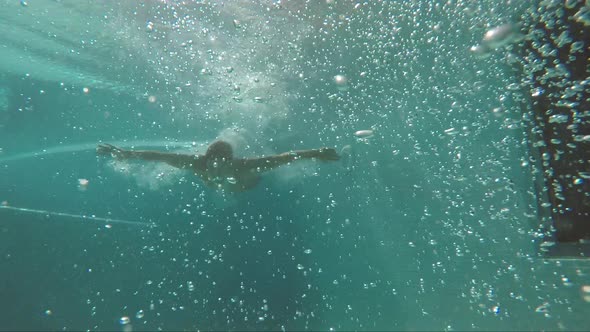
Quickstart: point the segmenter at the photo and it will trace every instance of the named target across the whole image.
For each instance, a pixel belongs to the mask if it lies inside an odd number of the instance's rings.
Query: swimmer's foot
[[[340,159],[340,157],[337,153],[335,149],[331,148],[322,148],[318,151],[316,159],[323,161],[336,161]]]
[[[341,149],[340,153],[342,165],[343,169],[344,167],[347,171],[351,171],[353,168],[353,153],[352,146],[350,145],[346,145]]]
[[[99,144],[96,149],[97,155],[110,155],[115,158],[118,159],[124,159],[129,154],[128,151],[126,151],[122,149],[110,144],[105,143],[103,144]]]

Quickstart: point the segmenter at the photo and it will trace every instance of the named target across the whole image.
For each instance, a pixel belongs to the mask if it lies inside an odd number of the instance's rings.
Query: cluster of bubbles
[[[332,232],[363,246],[363,235],[380,244],[389,261],[402,262],[410,255],[416,266],[415,271],[400,271],[388,265],[381,266],[385,274],[405,281],[393,292],[413,299],[406,309],[415,315],[409,318],[414,325],[430,314],[441,318],[446,311],[432,301],[447,291],[462,295],[453,306],[483,319],[490,316],[507,321],[514,311],[551,316],[559,307],[545,298],[531,307],[519,299],[537,301],[537,289],[519,290],[516,284],[527,272],[551,273],[531,261],[530,230],[521,219],[532,221],[536,203],[526,191],[531,186],[526,142],[520,104],[525,95],[520,79],[507,69],[508,59],[518,56],[514,47],[528,37],[525,25],[513,18],[513,13],[535,11],[534,6],[506,1],[503,9],[493,2],[452,1],[448,2],[381,2],[349,3],[327,2],[293,8],[294,4],[273,3],[247,9],[234,3],[222,8],[213,2],[199,9],[204,15],[191,6],[163,5],[153,8],[141,40],[161,49],[147,55],[156,73],[175,87],[169,96],[151,87],[149,103],[158,103],[165,99],[199,101],[199,111],[182,104],[178,113],[206,122],[216,120],[225,127],[235,124],[260,132],[280,118],[307,130],[306,136],[319,136],[342,147],[343,154],[357,154],[357,170],[341,191],[347,194],[322,197],[322,189],[315,193],[317,205],[329,210],[341,201],[352,200],[356,208],[347,217],[360,220],[365,225],[354,227],[328,220],[321,231]],[[294,269],[307,276],[327,264],[315,250],[312,263],[293,260]],[[322,283],[326,298],[341,296],[329,290],[348,284],[352,278],[341,273]],[[269,320],[253,306],[241,313],[246,319]],[[385,295],[388,282],[364,282],[363,292],[377,287]],[[342,309],[362,322],[370,315],[353,309],[354,305]],[[324,312],[327,321],[342,321],[339,311]],[[280,26],[293,23],[302,30],[293,35]],[[467,327],[455,316],[446,323],[451,327]],[[532,280],[553,296],[560,297],[536,280]],[[236,227],[229,227],[228,234],[237,233]],[[280,255],[275,248],[267,257]],[[332,306],[338,306],[338,301],[327,301]],[[192,292],[190,283],[183,288]],[[208,259],[209,265],[219,261]],[[386,301],[385,296],[374,301]]]
[[[245,142],[244,146],[269,144],[277,136],[341,147],[342,155],[355,156],[354,167],[335,171],[304,189],[275,193],[270,189],[262,190],[268,199],[289,197],[289,209],[302,219],[283,218],[285,213],[265,200],[256,214],[209,206],[201,194],[178,209],[193,233],[168,234],[164,229],[148,234],[159,238],[148,245],[142,255],[154,255],[178,275],[186,272],[199,281],[178,283],[174,275],[149,283],[146,297],[160,302],[172,315],[185,310],[202,311],[233,324],[273,321],[274,307],[267,305],[265,295],[287,301],[282,294],[257,295],[262,280],[250,281],[229,264],[221,253],[236,245],[235,254],[247,255],[247,248],[262,249],[275,279],[291,277],[282,268],[286,260],[304,286],[296,291],[291,321],[307,321],[302,327],[340,329],[382,329],[392,323],[390,305],[401,302],[408,325],[423,329],[479,328],[490,322],[503,327],[529,327],[510,319],[527,314],[549,319],[556,310],[566,315],[571,307],[559,292],[564,282],[555,279],[558,263],[536,263],[530,242],[535,233],[527,223],[534,221],[536,214],[522,104],[528,94],[510,68],[508,60],[517,56],[513,46],[530,37],[522,23],[513,20],[513,12],[535,16],[539,9],[532,4],[509,1],[372,1],[354,3],[328,0],[315,2],[251,1],[172,1],[120,2],[91,20],[108,31],[116,50],[104,56],[121,60],[109,62],[107,73],[136,68],[131,74],[113,78],[133,87],[149,106],[168,104],[169,117],[189,126],[222,130],[236,125],[262,138]],[[178,182],[179,175],[168,168],[112,163],[119,171],[145,174],[147,188],[158,189]],[[239,276],[237,295],[216,295],[218,278],[234,273]],[[243,242],[210,239],[201,235],[221,222],[229,240],[235,234],[250,234]],[[283,227],[293,227],[315,240],[318,248],[295,238],[283,241]],[[266,235],[287,245],[270,250],[259,239]],[[104,38],[96,31],[82,38],[89,44],[83,51],[96,50],[89,41]],[[346,302],[370,298],[368,309]],[[534,328],[546,328],[545,321],[533,316]],[[577,12],[575,19],[586,22],[588,10]],[[576,283],[585,276],[581,271],[567,283]],[[129,316],[119,319],[122,326],[131,326]],[[84,190],[90,182],[80,178],[78,186]],[[202,251],[185,249],[197,241]],[[308,302],[313,293],[322,304]],[[466,316],[482,326],[460,320]],[[588,286],[581,286],[585,302]],[[553,116],[555,124],[566,120]],[[92,12],[73,3],[82,12]],[[208,308],[226,306],[217,312]],[[552,53],[551,45],[541,49]],[[300,303],[310,304],[299,311]],[[135,317],[144,319],[142,310]]]

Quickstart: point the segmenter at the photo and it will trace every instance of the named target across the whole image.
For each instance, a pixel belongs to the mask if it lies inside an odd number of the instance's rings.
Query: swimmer
[[[315,159],[322,161],[335,161],[341,158],[333,148],[324,148],[308,150],[293,151],[271,156],[258,158],[234,158],[231,144],[220,140],[211,144],[204,155],[196,155],[153,151],[125,150],[109,144],[99,144],[96,150],[98,155],[109,155],[119,160],[136,159],[151,161],[163,162],[177,168],[190,170],[200,177],[207,186],[214,188],[237,192],[252,189],[260,180],[260,174],[278,167],[298,160]]]

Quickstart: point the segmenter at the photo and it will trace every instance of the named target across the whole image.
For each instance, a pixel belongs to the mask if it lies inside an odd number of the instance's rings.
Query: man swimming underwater
[[[110,155],[118,160],[133,159],[139,159],[149,161],[163,162],[177,168],[191,170],[200,177],[207,186],[214,188],[236,192],[251,189],[260,181],[260,174],[275,168],[298,160],[309,159],[317,159],[323,161],[335,161],[341,158],[333,148],[325,148],[287,152],[282,154],[258,158],[234,158],[232,146],[224,141],[216,141],[210,145],[204,155],[195,155],[154,151],[141,151],[125,150],[109,144],[99,144],[97,148],[97,155]]]

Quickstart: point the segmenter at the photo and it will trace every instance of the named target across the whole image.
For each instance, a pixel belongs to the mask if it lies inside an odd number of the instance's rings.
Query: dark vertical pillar
[[[590,10],[584,1],[553,1],[552,4],[539,4],[536,11],[531,12],[530,21],[526,22],[527,30],[524,52],[525,74],[530,75],[532,87],[531,95],[533,106],[534,127],[538,140],[531,142],[534,148],[539,149],[545,186],[551,207],[551,215],[554,241],[561,243],[578,243],[585,240],[590,240],[590,74]]]

